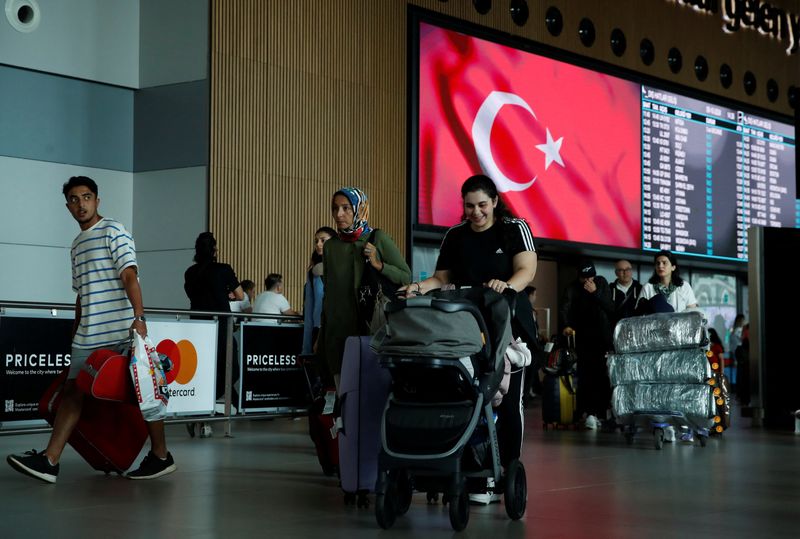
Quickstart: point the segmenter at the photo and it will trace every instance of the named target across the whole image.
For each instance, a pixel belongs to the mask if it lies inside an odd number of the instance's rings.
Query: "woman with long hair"
[[[336,236],[336,231],[328,226],[318,228],[314,235],[314,246],[306,272],[306,279],[303,296],[303,306],[304,328],[302,354],[307,355],[311,354],[313,350],[313,345],[316,340],[321,323],[322,308],[324,293],[324,287],[322,279],[323,273],[323,249],[325,242]]]
[[[532,232],[525,221],[514,217],[503,202],[493,181],[485,175],[476,175],[467,179],[461,187],[462,222],[449,229],[443,239],[434,275],[423,281],[413,283],[404,289],[409,294],[422,294],[447,285],[478,287],[488,287],[501,294],[508,289],[521,292],[533,279],[538,265]],[[508,391],[497,410],[497,431],[501,463],[504,467],[520,456],[523,432],[522,395],[524,368],[512,372]],[[538,349],[531,305],[525,294],[518,294],[512,328],[513,336],[522,338],[532,351]],[[471,495],[472,500],[487,503],[500,500],[498,495]]]
[[[648,282],[642,287],[641,298],[652,301],[659,294],[664,297],[658,298],[669,304],[675,312],[681,312],[688,309],[698,307],[698,303],[690,284],[680,277],[677,259],[674,254],[666,250],[661,250],[654,257],[654,268],[653,273]]]
[[[237,301],[244,300],[244,293],[234,271],[231,266],[217,261],[217,242],[211,231],[198,234],[195,244],[194,264],[186,270],[184,289],[190,301],[190,308],[197,311],[230,312],[230,294]],[[226,326],[227,318],[221,315],[218,325],[216,398],[220,398],[225,393],[225,380]],[[238,378],[239,362],[233,361],[233,381]],[[200,319],[212,319],[212,316],[205,315],[192,317]]]

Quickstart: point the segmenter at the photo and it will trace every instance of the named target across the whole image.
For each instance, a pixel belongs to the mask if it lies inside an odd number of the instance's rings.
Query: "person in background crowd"
[[[233,293],[229,293],[229,301],[231,312],[240,313],[252,313],[252,300],[255,299],[255,283],[250,280],[242,280],[241,285],[244,296],[243,300],[235,300],[235,297]]]
[[[531,365],[526,368],[524,379],[523,401],[527,403],[538,395],[542,393],[542,381],[539,376],[541,365],[543,361],[543,357],[539,357],[537,361],[532,361]],[[533,327],[537,341],[539,345],[537,351],[542,349],[543,344],[538,323],[537,314],[535,309],[536,305],[536,287],[531,285],[525,288],[525,293],[531,306],[531,312]]]
[[[641,294],[642,286],[637,280],[633,279],[633,269],[632,265],[628,260],[620,259],[615,264],[615,270],[616,278],[610,285],[611,296],[614,306],[613,326],[623,318],[634,316],[636,311]]]
[[[313,353],[313,346],[316,341],[320,329],[324,291],[322,276],[323,276],[323,249],[325,242],[336,236],[336,231],[329,227],[325,226],[316,230],[314,237],[314,249],[311,255],[310,262],[306,270],[306,280],[304,288],[303,299],[304,332],[303,336],[302,355],[308,355]]]
[[[744,314],[738,313],[735,318],[728,340],[728,351],[725,360],[725,373],[728,378],[732,388],[736,388],[738,372],[736,357],[736,350],[742,343],[742,333],[745,320]]]
[[[319,336],[317,344],[317,352],[326,364],[338,390],[345,342],[347,337],[361,334],[363,325],[359,318],[356,294],[361,282],[365,265],[369,264],[395,284],[407,284],[411,277],[411,271],[403,256],[390,236],[383,230],[378,230],[374,237],[374,243],[367,241],[373,229],[368,224],[370,210],[367,195],[359,189],[346,186],[332,195],[331,211],[338,234],[324,243],[323,252],[324,271],[323,276],[324,295]]]
[[[506,290],[521,291],[534,279],[537,266],[537,256],[532,232],[525,220],[514,217],[503,202],[493,181],[485,175],[476,175],[467,179],[461,186],[463,221],[448,230],[443,238],[434,276],[403,288],[408,293],[422,294],[449,284],[458,286],[488,287],[501,294]],[[512,460],[520,458],[524,425],[522,401],[524,382],[524,368],[512,371],[508,391],[497,409],[497,433],[501,463],[505,468]],[[538,347],[531,305],[526,294],[517,294],[512,329],[513,336],[522,338],[534,355]],[[470,494],[470,501],[486,504],[500,500],[498,493]]]
[[[69,373],[62,394],[62,401],[57,411],[52,431],[46,449],[40,452],[32,451],[7,457],[7,461],[15,470],[48,483],[55,483],[60,469],[59,461],[66,444],[79,421],[83,407],[84,395],[75,385],[75,379],[91,354],[99,349],[113,349],[127,355],[133,330],[145,338],[147,334],[134,240],[122,224],[112,219],[102,217],[98,212],[100,202],[97,185],[90,177],[74,176],[63,185],[62,192],[66,200],[66,207],[79,226],[81,231],[73,242],[70,253],[72,265],[72,287],[76,293],[75,316]],[[138,469],[127,474],[128,479],[153,479],[173,472],[177,469],[172,456],[167,449],[163,420],[146,423],[151,442],[151,448]]]
[[[749,336],[749,323],[744,323],[742,327],[741,338],[741,344],[735,349],[734,354],[736,359],[737,377],[736,395],[741,405],[746,406],[750,404],[750,377],[749,354],[749,347],[750,343]]]
[[[690,284],[680,277],[677,259],[670,251],[663,250],[654,255],[654,271],[648,282],[642,288],[642,298],[652,301],[655,296],[660,294],[672,308],[676,312],[681,312],[699,306]]]
[[[244,292],[231,265],[217,262],[217,242],[211,232],[203,232],[196,238],[194,264],[186,270],[184,289],[190,301],[191,310],[230,313],[229,295],[233,294],[233,299],[241,302],[244,298]],[[227,317],[221,316],[218,323],[216,395],[217,400],[225,394],[225,376],[227,329]],[[239,361],[233,361],[233,380],[238,379]],[[193,317],[200,319],[214,319],[211,315]]]
[[[712,363],[716,362],[719,365],[721,365],[724,357],[724,348],[721,340],[717,332],[714,328],[708,328],[708,335],[710,343],[710,350],[712,355],[708,360]]]
[[[690,284],[680,277],[677,259],[674,254],[666,250],[661,250],[654,257],[654,271],[648,282],[642,287],[642,298],[648,300],[651,305],[662,304],[676,312],[680,312],[698,307],[698,303]],[[674,442],[676,438],[674,427],[670,426],[665,429],[664,442]],[[682,435],[681,439],[688,442],[694,439],[690,431]]]
[[[265,287],[266,291],[258,295],[253,305],[253,313],[266,314],[300,316],[296,310],[292,309],[288,301],[283,294],[283,280],[282,275],[275,273],[270,273],[265,280]]]
[[[585,259],[578,266],[576,279],[565,290],[560,310],[562,333],[567,336],[575,334],[575,341],[577,357],[577,376],[581,387],[577,392],[577,413],[585,416],[584,427],[591,430],[601,428],[602,422],[607,419],[611,403],[611,387],[606,365],[606,353],[613,349],[612,336],[614,309],[608,282],[604,277],[597,275],[593,262]]]

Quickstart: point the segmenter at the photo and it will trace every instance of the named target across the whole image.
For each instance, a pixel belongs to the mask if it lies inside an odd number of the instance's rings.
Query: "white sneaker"
[[[588,415],[585,420],[585,427],[586,429],[595,430],[599,427],[600,423],[595,415]]]
[[[501,494],[492,493],[486,492],[488,493],[483,493],[469,494],[470,503],[478,505],[488,505],[492,503],[499,503],[502,499]]]
[[[664,430],[664,442],[671,442],[669,443],[675,442],[676,438],[675,429],[673,426],[667,426]]]
[[[694,442],[694,436],[691,430],[686,432],[682,433],[680,438],[682,442]]]

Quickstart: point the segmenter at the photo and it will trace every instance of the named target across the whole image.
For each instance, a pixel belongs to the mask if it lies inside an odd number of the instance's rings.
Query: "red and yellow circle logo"
[[[193,344],[187,340],[181,340],[176,343],[168,338],[158,343],[156,347],[157,352],[167,356],[173,363],[172,369],[166,373],[167,383],[177,382],[178,384],[185,385],[189,383],[193,378],[197,370],[197,352]]]

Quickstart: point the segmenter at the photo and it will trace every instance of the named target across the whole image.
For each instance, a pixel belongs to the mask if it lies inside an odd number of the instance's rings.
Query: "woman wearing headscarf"
[[[359,319],[357,303],[357,292],[367,263],[388,279],[399,285],[409,284],[412,272],[390,236],[384,230],[376,230],[372,242],[368,241],[373,230],[369,225],[369,204],[366,194],[358,188],[346,187],[334,193],[331,204],[331,210],[338,235],[323,244],[323,281],[325,293],[323,298],[322,321],[317,348],[318,353],[326,363],[338,388],[345,341],[350,336],[362,334],[362,323]]]

